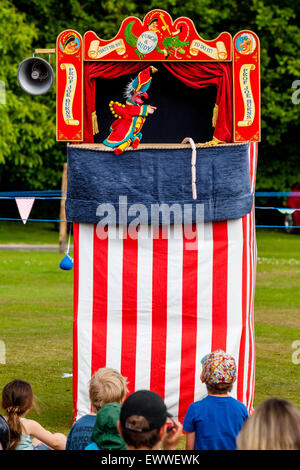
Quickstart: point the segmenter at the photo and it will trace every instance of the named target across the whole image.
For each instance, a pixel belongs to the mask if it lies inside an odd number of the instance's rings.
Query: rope
[[[287,211],[287,213],[290,213],[295,211],[299,211],[300,209],[300,208],[295,208],[281,207],[283,208],[275,207],[265,207],[255,206],[255,209],[273,210],[283,211]]]
[[[46,219],[31,219],[13,218],[0,218],[0,220],[7,221],[20,221],[22,220],[34,222],[62,222],[71,223],[74,221],[68,220],[64,220]]]
[[[194,200],[197,199],[196,177],[196,160],[197,156],[196,151],[196,147],[195,143],[193,139],[189,137],[187,137],[182,141],[182,145],[183,144],[189,143],[192,149],[191,168],[191,173],[192,195]]]
[[[66,191],[56,190],[51,190],[47,191],[14,191],[0,192],[0,199],[11,199],[26,197],[38,199],[65,199],[65,197],[67,193]]]
[[[139,144],[138,150],[161,149],[175,149],[190,148],[190,144],[176,143],[153,143],[145,144]],[[90,144],[67,144],[67,147],[73,148],[77,148],[90,150],[101,151],[113,152],[113,149],[103,144],[92,143]],[[238,146],[245,145],[245,141],[241,143],[226,143],[215,145],[211,145],[204,143],[199,143],[195,144],[196,148],[214,148],[223,146]],[[124,151],[135,151],[135,149],[129,147]]]
[[[255,196],[258,197],[285,197],[287,196],[300,197],[300,192],[296,192],[296,191],[294,192],[255,192]]]

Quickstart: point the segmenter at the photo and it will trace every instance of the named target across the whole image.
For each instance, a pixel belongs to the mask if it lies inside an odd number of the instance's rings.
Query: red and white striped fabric
[[[182,421],[189,404],[205,395],[205,386],[200,382],[201,358],[210,351],[221,348],[235,357],[238,368],[238,377],[231,395],[246,404],[248,411],[252,409],[254,394],[255,370],[254,327],[253,313],[256,260],[255,219],[254,206],[252,212],[240,219],[213,223],[197,224],[196,249],[188,249],[190,245],[182,226],[167,227],[168,238],[154,236],[156,228],[150,227],[152,237],[146,236],[147,227],[140,227],[136,241],[131,238],[115,239],[109,235],[116,230],[110,226],[107,240],[98,239],[95,225],[74,224],[74,350],[73,383],[75,419],[90,411],[88,385],[92,374],[100,367],[113,367],[128,378],[130,392],[140,389],[150,389],[160,394],[165,401],[170,412]],[[251,143],[249,147],[249,157],[251,184],[254,193],[257,155],[257,144]]]

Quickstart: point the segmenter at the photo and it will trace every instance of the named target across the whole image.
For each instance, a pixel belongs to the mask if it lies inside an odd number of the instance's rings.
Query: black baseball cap
[[[147,390],[141,390],[133,393],[127,397],[122,406],[120,414],[120,421],[122,428],[131,430],[137,432],[145,432],[150,430],[159,429],[166,423],[166,419],[173,416],[168,412],[165,404],[161,397],[157,393]],[[133,416],[141,416],[145,418],[149,424],[146,429],[136,429],[127,424],[127,419]]]

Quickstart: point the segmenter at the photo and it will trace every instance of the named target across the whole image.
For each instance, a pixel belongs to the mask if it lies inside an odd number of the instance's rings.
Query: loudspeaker
[[[45,93],[49,91],[53,84],[54,80],[54,73],[50,63],[43,59],[38,57],[31,57],[22,61],[19,65],[17,75],[17,79],[22,89],[26,92],[32,95],[40,95]]]

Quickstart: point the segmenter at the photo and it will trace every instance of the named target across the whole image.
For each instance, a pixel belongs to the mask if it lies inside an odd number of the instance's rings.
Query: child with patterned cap
[[[201,380],[206,386],[208,395],[201,400],[193,403],[188,408],[183,425],[183,429],[186,433],[186,450],[232,450],[236,449],[236,438],[244,423],[248,416],[248,412],[245,405],[229,395],[236,379],[236,364],[234,358],[220,349],[204,356],[201,362],[202,366]]]

